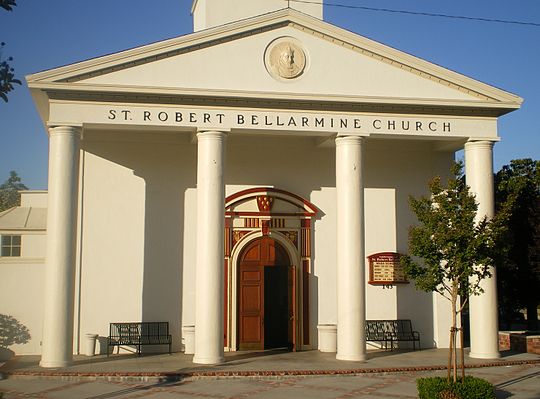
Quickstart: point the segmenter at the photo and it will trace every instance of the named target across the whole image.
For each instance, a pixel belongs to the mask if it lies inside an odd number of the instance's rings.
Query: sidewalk
[[[335,353],[322,353],[316,350],[300,352],[270,351],[230,352],[225,354],[225,363],[213,366],[199,365],[192,363],[193,356],[181,353],[167,354],[150,354],[139,356],[128,354],[112,355],[108,357],[101,355],[92,357],[75,356],[73,365],[64,368],[46,369],[39,367],[40,356],[17,356],[2,366],[0,372],[4,378],[22,378],[26,377],[76,379],[86,378],[95,379],[134,379],[147,380],[152,379],[173,381],[189,378],[222,377],[290,376],[325,375],[351,375],[394,372],[444,370],[448,360],[448,349],[428,349],[419,351],[401,350],[388,351],[380,350],[368,351],[368,358],[366,362],[355,362],[339,361],[335,359]],[[540,356],[532,354],[505,351],[500,359],[493,360],[465,358],[466,368],[500,367],[525,364],[540,366]]]

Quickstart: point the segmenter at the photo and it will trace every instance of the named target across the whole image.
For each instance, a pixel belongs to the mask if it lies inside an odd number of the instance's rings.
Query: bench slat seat
[[[400,319],[396,320],[366,320],[365,330],[366,334],[366,341],[373,341],[380,342],[382,347],[383,343],[386,350],[390,342],[391,350],[394,348],[394,342],[404,341],[413,343],[413,349],[416,350],[416,343],[418,343],[418,347],[420,350],[420,336],[419,332],[413,330],[411,320],[407,319]]]
[[[109,356],[109,347],[113,346],[136,346],[138,355],[141,355],[141,347],[144,345],[169,345],[169,353],[171,355],[172,337],[169,333],[169,322],[124,322],[122,323],[110,323],[110,331],[107,340],[107,356]]]

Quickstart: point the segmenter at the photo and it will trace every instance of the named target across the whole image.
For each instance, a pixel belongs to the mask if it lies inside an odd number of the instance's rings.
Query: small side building
[[[10,342],[24,341],[24,343],[9,345],[9,349],[18,354],[35,354],[41,352],[41,341],[44,289],[43,281],[45,276],[47,191],[30,190],[21,192],[21,205],[4,211],[0,213],[0,240],[1,244],[0,261],[0,317],[4,334],[0,339]],[[24,326],[28,331],[30,336],[22,335],[20,331],[25,331]]]

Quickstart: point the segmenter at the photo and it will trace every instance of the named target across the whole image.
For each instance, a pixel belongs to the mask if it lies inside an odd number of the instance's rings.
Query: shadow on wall
[[[185,191],[196,186],[196,146],[189,144],[188,135],[174,135],[156,132],[151,134],[152,141],[145,141],[149,136],[137,136],[130,132],[112,132],[109,138],[100,136],[99,132],[94,132],[93,141],[89,140],[86,144],[85,150],[99,159],[109,160],[113,165],[111,180],[125,178],[125,174],[118,166],[131,170],[133,175],[144,180],[145,189],[144,198],[135,197],[132,201],[144,201],[144,226],[142,291],[137,287],[132,290],[128,287],[124,288],[121,301],[139,301],[139,291],[142,307],[139,320],[124,320],[125,321],[169,321],[170,334],[174,337],[172,351],[179,351],[181,347],[182,294],[184,267],[184,233]],[[103,321],[116,321],[124,319],[122,308],[119,306],[109,313],[114,319]],[[144,347],[145,352],[161,351],[164,347],[158,345]],[[126,199],[112,191],[109,197],[118,202]],[[101,354],[106,353],[106,342],[102,340],[98,339]],[[110,222],[115,227],[127,219],[120,217]],[[134,182],[125,185],[134,192]],[[195,226],[189,226],[193,231]],[[123,187],[120,180],[119,187]],[[133,215],[134,219],[140,215]],[[127,250],[125,246],[121,250]]]
[[[31,338],[28,328],[13,317],[8,315],[0,314],[0,360],[7,360],[13,356],[14,352],[8,349],[9,346],[16,344],[25,344],[29,342]]]
[[[144,268],[142,294],[142,321],[169,321],[169,332],[173,337],[172,351],[181,351],[181,336],[184,266],[185,194],[188,189],[196,187],[196,146],[168,146],[168,148],[159,148],[158,156],[152,159],[151,163],[141,162],[134,171],[136,175],[142,177],[145,182]],[[162,345],[143,348],[143,352],[155,352],[163,349]],[[195,226],[188,226],[188,233],[196,234]]]
[[[173,351],[181,351],[182,291],[183,284],[184,224],[184,195],[185,188],[195,185],[193,181],[182,181],[172,177],[166,181],[161,181],[155,176],[146,175],[145,221],[144,270],[142,300],[142,321],[168,321],[170,330],[173,337]],[[151,352],[156,350],[149,348],[144,352]]]
[[[435,329],[436,321],[434,318],[434,311],[433,294],[424,292],[416,289],[414,280],[410,279],[410,284],[404,284],[397,287],[397,319],[411,319],[412,323],[413,329],[420,332],[421,342],[421,348],[427,348],[436,347],[435,334]],[[397,190],[397,199],[396,218],[398,234],[397,237],[397,247],[404,253],[408,253],[408,230],[411,225],[417,224],[416,219],[408,205],[409,193],[404,190]],[[401,345],[407,347],[408,344],[412,348],[411,343],[401,343]]]

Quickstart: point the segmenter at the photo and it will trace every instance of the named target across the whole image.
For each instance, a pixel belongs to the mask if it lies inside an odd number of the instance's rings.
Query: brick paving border
[[[182,372],[88,372],[66,371],[26,371],[22,370],[8,371],[0,375],[0,379],[7,378],[46,378],[66,380],[79,380],[86,379],[90,380],[127,381],[166,381],[171,382],[191,379],[212,378],[238,378],[271,377],[341,375],[351,375],[374,374],[447,370],[447,365],[433,365],[431,366],[391,367],[375,368],[312,370],[268,370],[246,371],[204,371]],[[533,359],[529,360],[522,360],[491,362],[464,365],[466,369],[493,367],[502,367],[515,365],[540,364],[540,359]]]

